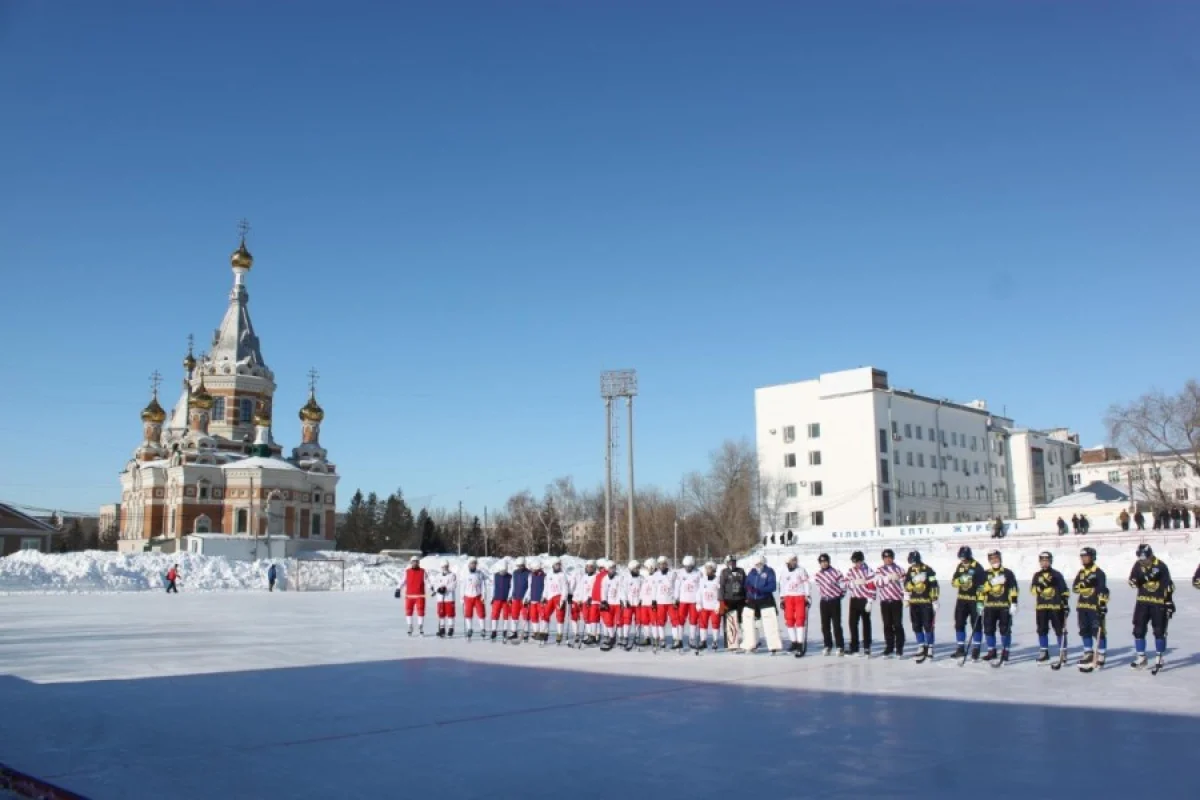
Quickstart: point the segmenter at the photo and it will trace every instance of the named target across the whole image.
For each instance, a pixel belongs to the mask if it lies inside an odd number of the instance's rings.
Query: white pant
[[[760,612],[761,621],[769,651],[776,651],[782,650],[782,644],[778,624],[778,618],[776,610],[773,606],[766,606]],[[754,609],[747,607],[742,612],[741,635],[742,639],[741,646],[744,651],[751,652],[757,649],[758,642]]]

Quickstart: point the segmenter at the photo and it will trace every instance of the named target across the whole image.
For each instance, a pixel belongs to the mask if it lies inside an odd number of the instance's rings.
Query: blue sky
[[[724,439],[753,434],[753,388],[869,363],[888,370],[895,384],[959,400],[983,397],[1030,426],[1070,425],[1098,444],[1107,405],[1193,377],[1196,339],[1189,324],[1198,294],[1200,8],[1186,4],[916,3],[881,4],[565,2],[345,3],[14,3],[0,11],[0,262],[3,274],[0,500],[82,510],[117,498],[117,473],[138,442],[149,372],[162,370],[173,402],[187,333],[207,342],[226,304],[236,220],[252,220],[251,309],[267,360],[277,374],[276,438],[293,447],[310,365],[322,372],[323,440],[343,472],[342,504],[356,486],[481,508],[570,472],[585,486],[602,478],[603,421],[598,372],[632,366],[641,373],[636,436],[639,481],[671,487]]]

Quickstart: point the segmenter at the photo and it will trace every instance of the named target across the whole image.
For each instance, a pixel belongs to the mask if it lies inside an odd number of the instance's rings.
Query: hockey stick
[[[1067,661],[1066,645],[1068,617],[1069,611],[1064,611],[1062,618],[1062,630],[1059,639],[1059,652],[1057,661],[1051,664],[1051,668],[1056,671],[1061,669]]]
[[[958,665],[961,667],[965,665],[970,649],[975,646],[975,636],[982,622],[982,612],[977,612],[972,622],[971,631],[964,645],[963,654],[959,659]]]

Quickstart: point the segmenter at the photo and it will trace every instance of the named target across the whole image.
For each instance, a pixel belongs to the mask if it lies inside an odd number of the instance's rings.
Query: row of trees
[[[553,480],[539,496],[528,490],[517,492],[483,522],[479,516],[440,509],[422,509],[415,517],[399,490],[382,501],[373,493],[356,492],[337,534],[339,548],[372,553],[384,549],[411,549],[426,552],[459,552],[486,555],[533,553],[604,555],[604,487],[580,490],[570,475]],[[712,453],[707,470],[686,475],[677,493],[646,486],[635,493],[636,556],[673,555],[677,541],[679,551],[716,557],[749,547],[758,539],[758,468],[753,448],[746,441],[729,441]],[[628,559],[627,492],[615,489],[612,520],[613,558]]]
[[[1110,406],[1106,419],[1110,442],[1127,453],[1138,465],[1130,474],[1130,480],[1154,509],[1161,510],[1195,503],[1198,498],[1193,493],[1181,498],[1177,493],[1181,479],[1200,477],[1200,382],[1191,379],[1178,393],[1150,392],[1127,405]]]

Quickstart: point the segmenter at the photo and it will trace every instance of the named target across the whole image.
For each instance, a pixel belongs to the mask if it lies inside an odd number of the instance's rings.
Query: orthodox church
[[[214,332],[210,349],[195,356],[191,344],[184,360],[181,392],[169,416],[159,402],[157,373],[149,403],[141,412],[143,440],[121,474],[120,550],[138,552],[151,543],[180,545],[181,538],[192,534],[283,535],[297,539],[333,540],[338,476],[319,440],[324,413],[316,398],[315,373],[311,374],[308,400],[299,408],[300,443],[286,460],[273,434],[274,374],[265,362],[249,313],[246,280],[254,264],[243,233],[240,244],[230,258],[234,282],[220,327]]]

